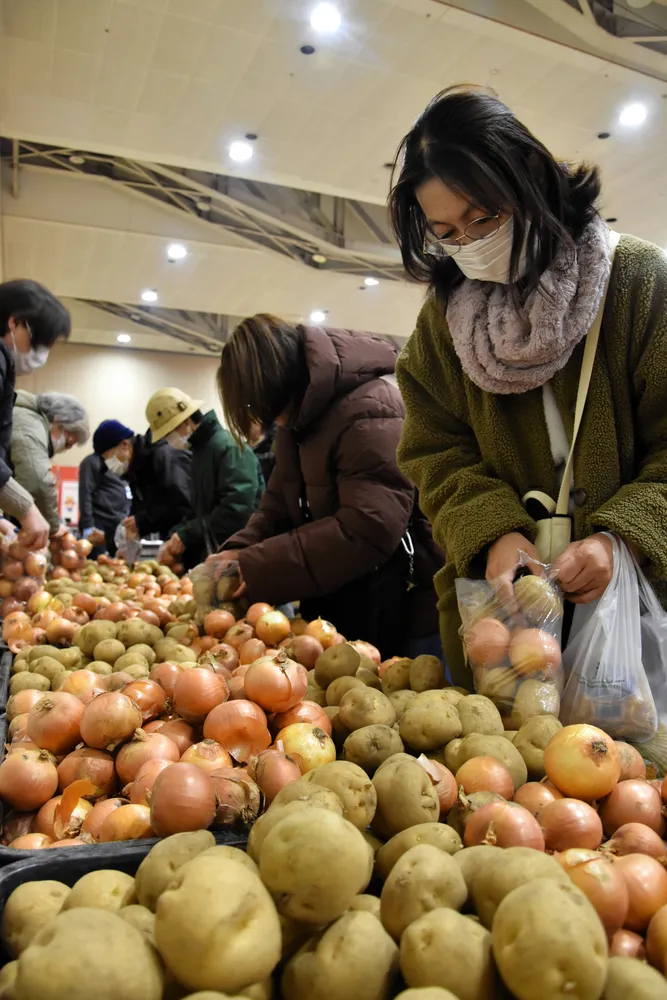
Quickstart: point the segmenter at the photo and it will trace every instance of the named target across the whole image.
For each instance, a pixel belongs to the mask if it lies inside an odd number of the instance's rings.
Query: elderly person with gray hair
[[[16,396],[13,412],[13,424],[10,455],[16,481],[29,492],[39,510],[49,523],[52,535],[67,529],[61,528],[55,479],[51,471],[52,457],[78,444],[84,444],[90,436],[88,416],[84,408],[75,397],[67,394],[52,392],[34,395],[19,389]]]

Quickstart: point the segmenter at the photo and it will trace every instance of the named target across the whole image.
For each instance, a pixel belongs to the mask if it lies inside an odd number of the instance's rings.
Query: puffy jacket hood
[[[37,396],[24,390],[19,389],[16,393],[14,404],[15,407],[22,407],[41,414],[37,402]]]
[[[359,334],[344,330],[305,326],[301,328],[304,337],[305,355],[310,378],[294,427],[297,432],[302,431],[317,420],[335,399],[345,396],[359,386],[394,373],[397,357],[396,349],[388,342],[367,334]]]

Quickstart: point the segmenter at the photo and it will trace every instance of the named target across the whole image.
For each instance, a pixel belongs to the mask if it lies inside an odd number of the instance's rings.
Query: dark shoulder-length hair
[[[438,297],[445,303],[451,290],[464,279],[453,259],[439,259],[424,253],[426,223],[415,194],[420,185],[434,176],[489,215],[497,213],[501,205],[511,209],[514,219],[514,236],[510,267],[510,280],[521,299],[539,286],[541,276],[563,245],[573,250],[575,242],[596,213],[595,205],[600,193],[599,169],[587,165],[571,166],[558,160],[501,101],[477,89],[458,87],[445,90],[435,96],[401,142],[395,159],[389,203],[391,220],[407,273],[419,282],[428,282]],[[517,272],[526,233],[526,270],[522,276]]]
[[[15,321],[27,324],[31,333],[31,346],[49,348],[59,339],[67,339],[71,331],[71,320],[69,311],[51,292],[38,282],[28,279],[15,279],[0,284],[0,336],[5,334],[9,329],[9,319],[13,317]]]
[[[253,423],[258,423],[264,428],[270,428],[282,414],[295,415],[308,383],[308,371],[305,355],[303,330],[271,315],[259,314],[242,321],[236,328],[222,350],[221,361],[217,374],[217,385],[227,425],[237,441],[249,441]]]

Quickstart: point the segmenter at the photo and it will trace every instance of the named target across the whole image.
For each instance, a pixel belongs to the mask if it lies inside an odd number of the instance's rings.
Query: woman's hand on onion
[[[598,599],[603,595],[612,578],[613,572],[613,547],[611,539],[606,534],[595,534],[584,540],[571,543],[555,563],[554,568],[559,585],[569,600],[576,604],[586,604]]]

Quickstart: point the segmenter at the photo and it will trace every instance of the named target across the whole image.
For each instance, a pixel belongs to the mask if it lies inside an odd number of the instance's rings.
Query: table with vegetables
[[[564,689],[557,628],[560,598],[548,581],[515,583],[516,621],[510,623],[480,586],[460,592],[465,645],[477,694],[449,685],[443,663],[431,656],[386,659],[360,637],[343,637],[330,622],[289,619],[268,605],[231,601],[231,582],[221,578],[203,600],[195,581],[151,560],[133,567],[105,556],[92,563],[87,546],[65,535],[48,565],[14,543],[0,564],[4,640],[14,655],[1,720],[7,740],[0,768],[0,799],[4,812],[0,867],[1,1000],[387,1000],[667,1000],[667,860],[663,774],[640,744],[619,739],[618,727],[559,722]],[[232,843],[219,843],[221,831],[236,835]],[[121,854],[132,844],[134,862]]]

